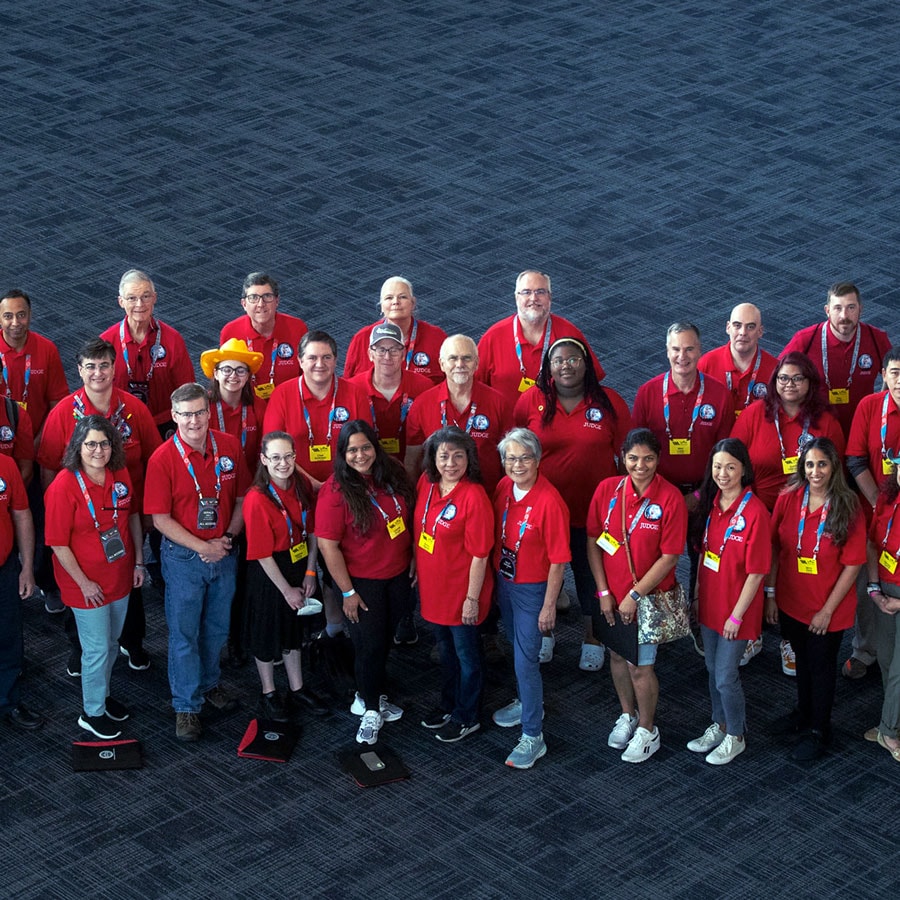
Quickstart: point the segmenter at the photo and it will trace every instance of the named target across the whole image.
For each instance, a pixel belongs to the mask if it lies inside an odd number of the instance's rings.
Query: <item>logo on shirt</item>
[[[873,362],[872,357],[867,354],[863,354],[859,356],[858,362],[860,369],[868,370],[872,368]]]
[[[333,418],[335,422],[343,423],[348,421],[350,417],[349,410],[345,407],[336,405]]]
[[[288,343],[281,343],[277,346],[276,354],[279,359],[289,359],[293,357],[294,353],[292,346]]]
[[[15,434],[11,427],[5,425],[0,428],[0,442],[8,442],[14,440]]]
[[[4,493],[7,489],[7,484],[4,479],[0,478],[0,493]]]
[[[647,519],[653,521],[659,520],[662,515],[662,510],[661,506],[655,503],[650,503],[646,509],[644,514]]]
[[[123,441],[126,443],[133,433],[130,425],[126,421],[122,420],[117,424],[117,429],[122,437]]]
[[[220,464],[222,471],[227,472],[233,471],[235,465],[233,460],[228,456],[222,456],[220,459]]]
[[[450,521],[456,517],[457,513],[457,508],[454,503],[449,503],[440,516],[443,520]]]
[[[488,417],[478,413],[472,420],[472,430],[483,432],[488,430],[490,427],[490,421]]]
[[[798,438],[798,451],[801,450],[807,444],[814,440],[814,436],[804,431]]]
[[[430,358],[428,354],[424,352],[420,351],[415,353],[413,357],[413,361],[414,365],[422,367],[428,366],[430,362]]]
[[[113,488],[117,498],[122,499],[128,496],[129,492],[128,486],[124,483],[120,481],[115,481]]]
[[[167,354],[166,349],[161,345],[155,345],[151,347],[150,352],[151,359],[156,360],[160,360],[165,358]]]
[[[746,521],[743,515],[739,515],[737,519],[732,530],[735,533],[739,533],[743,531],[746,527]]]
[[[752,396],[757,399],[765,399],[767,396],[767,385],[764,383],[756,383],[753,388],[752,392]]]
[[[588,421],[593,422],[600,422],[603,418],[603,412],[598,408],[592,407],[585,410],[585,416]]]
[[[699,417],[704,421],[712,421],[716,416],[716,408],[711,404],[702,404],[699,411]]]

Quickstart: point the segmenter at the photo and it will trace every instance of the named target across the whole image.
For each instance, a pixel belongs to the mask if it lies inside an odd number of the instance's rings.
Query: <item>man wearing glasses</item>
[[[512,406],[520,394],[535,384],[544,355],[553,342],[564,336],[575,337],[590,350],[599,381],[605,377],[605,372],[590,347],[581,330],[559,315],[551,315],[552,298],[550,276],[534,270],[526,270],[517,275],[515,291],[517,313],[501,320],[488,328],[478,344],[478,379],[501,393]]]
[[[414,399],[434,385],[430,379],[404,367],[403,362],[406,350],[403,334],[398,326],[390,322],[375,324],[370,333],[368,354],[371,365],[368,371],[360,373],[347,380],[367,393],[375,429],[380,443],[387,453],[403,461],[407,440],[408,415]]]
[[[184,340],[177,330],[153,317],[157,296],[153,282],[145,272],[131,268],[121,276],[118,292],[118,304],[125,312],[124,318],[104,331],[99,337],[109,342],[117,349],[114,373],[114,385],[133,395],[147,405],[163,437],[173,429],[169,399],[172,391],[182,384],[194,381],[194,370]]]
[[[252,376],[253,390],[260,399],[268,400],[276,386],[300,375],[298,344],[308,330],[304,320],[278,311],[280,299],[278,283],[267,273],[253,272],[244,279],[241,304],[246,314],[231,321],[222,328],[220,335],[220,347],[229,339],[240,339],[246,343],[250,351],[262,353],[264,358],[259,371]]]
[[[153,516],[153,524],[162,535],[162,568],[166,583],[165,610],[169,633],[168,672],[176,719],[176,737],[183,741],[197,741],[201,734],[200,711],[204,701],[224,712],[236,708],[237,700],[219,684],[221,651],[227,639],[236,578],[236,554],[231,547],[234,538],[243,528],[242,502],[251,480],[238,439],[209,427],[209,401],[205,387],[191,382],[178,388],[171,394],[171,411],[178,430],[152,456],[147,467],[147,479],[154,489],[145,496],[143,512]]]

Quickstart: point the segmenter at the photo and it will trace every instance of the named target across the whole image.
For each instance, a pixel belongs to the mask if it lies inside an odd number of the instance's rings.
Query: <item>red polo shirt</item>
[[[766,399],[768,381],[778,365],[778,358],[759,347],[759,368],[754,378],[754,370],[756,366],[756,355],[745,372],[741,372],[734,362],[729,343],[703,354],[698,363],[698,370],[711,376],[726,386],[731,393],[735,415],[739,417],[745,409],[758,399]]]
[[[253,475],[259,464],[259,456],[266,403],[254,396],[253,403],[245,407],[241,405],[234,408],[220,401],[210,401],[210,425],[217,430],[226,432],[237,438],[241,443],[249,472]]]
[[[412,374],[417,374],[428,378],[432,385],[441,383],[445,379],[439,363],[439,354],[441,346],[447,336],[443,329],[419,319],[414,319],[406,336],[404,370]],[[382,319],[362,329],[355,334],[348,347],[342,377],[353,378],[369,371],[373,366],[368,354],[372,329],[387,320]]]
[[[0,352],[6,371],[3,375],[5,394],[18,402],[27,410],[33,426],[33,431],[36,435],[43,425],[51,405],[66,396],[69,390],[58,350],[54,342],[30,330],[22,350],[14,350],[0,335]],[[25,379],[28,370],[28,384],[26,390]]]
[[[4,455],[0,455],[0,565],[5,564],[14,546],[15,534],[12,511],[20,511],[28,509],[29,505],[25,487],[18,469],[12,459]]]
[[[269,558],[276,552],[288,550],[290,546],[290,532],[283,512],[276,504],[267,488],[252,487],[246,494],[242,510],[247,538],[247,560],[256,560]],[[301,542],[304,529],[304,509],[292,484],[286,491],[272,484],[291,522],[293,544]],[[305,529],[308,537],[315,533],[315,507],[309,507],[306,511]]]
[[[885,494],[879,493],[874,514],[869,530],[869,539],[872,543],[879,558],[878,573],[878,580],[895,585],[900,585],[900,561],[895,567],[894,572],[884,565],[881,554],[886,553],[893,557],[896,562],[900,557],[900,497],[891,502],[887,502]],[[889,533],[888,525],[892,525]]]
[[[900,410],[888,390],[862,398],[855,412],[847,443],[846,452],[848,456],[866,457],[868,461],[868,469],[877,485],[882,485],[892,477],[893,466],[888,463],[889,472],[884,464],[888,454],[882,452],[882,446],[893,454],[900,454]],[[886,412],[886,436],[882,445],[881,424],[883,411]]]
[[[25,410],[19,408],[19,414],[17,423],[13,424],[9,417],[6,403],[0,397],[0,454],[12,457],[17,460],[31,460],[35,459],[34,438],[31,419]]]

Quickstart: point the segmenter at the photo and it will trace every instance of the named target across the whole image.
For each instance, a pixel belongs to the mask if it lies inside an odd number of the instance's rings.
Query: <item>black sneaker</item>
[[[122,722],[127,720],[130,716],[130,712],[125,705],[111,697],[107,697],[105,702],[106,714],[110,719],[116,722]]]
[[[277,722],[285,722],[289,721],[289,717],[286,711],[284,704],[276,691],[262,695],[259,704],[259,714],[261,718],[271,720]]]
[[[822,733],[813,729],[804,733],[790,754],[790,758],[795,761],[802,762],[812,762],[822,757],[825,752],[825,743]]]
[[[70,677],[77,678],[81,678],[81,654],[80,650],[72,650],[70,653],[66,668],[67,673]]]
[[[455,742],[460,740],[480,728],[480,723],[476,722],[471,725],[465,725],[450,719],[446,724],[435,733],[436,739],[442,742]]]
[[[92,733],[99,738],[106,740],[111,740],[120,736],[122,732],[120,728],[105,714],[98,716],[89,716],[83,713],[78,720],[78,725],[82,728]]]
[[[151,664],[150,656],[143,647],[127,648],[122,644],[120,647],[120,653],[128,659],[128,665],[132,670],[141,671],[147,670]]]
[[[411,646],[417,643],[419,638],[413,614],[409,614],[401,619],[396,629],[394,639],[394,644]]]
[[[5,716],[5,722],[15,728],[28,731],[39,729],[44,725],[44,718],[28,709],[25,705],[21,703],[8,711]]]
[[[62,601],[58,590],[53,590],[49,592],[43,592],[44,600],[44,607],[47,613],[52,614],[59,614],[64,612],[67,608]]]
[[[422,719],[420,724],[427,729],[440,729],[452,718],[449,714],[440,709],[435,709],[430,712]]]
[[[288,692],[285,705],[289,713],[298,713],[303,712],[318,716],[326,716],[330,714],[330,708],[322,697],[305,686],[297,690]]]

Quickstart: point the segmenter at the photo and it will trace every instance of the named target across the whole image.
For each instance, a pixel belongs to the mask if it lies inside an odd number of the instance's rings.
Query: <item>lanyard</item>
[[[176,447],[194,483],[199,498],[203,499],[201,488],[195,474],[193,466],[185,451],[184,447],[177,433],[172,437]],[[216,478],[216,500],[218,501],[220,495],[221,485],[220,477],[221,469],[220,460],[215,439],[213,433],[209,431],[209,437],[211,442],[214,458],[214,462]]]
[[[513,328],[516,353],[520,369],[521,374],[526,377],[526,371],[523,360],[523,355],[519,337],[518,326],[519,323],[518,314],[513,317]],[[550,345],[551,329],[551,316],[548,315],[541,354],[541,365]]]
[[[881,545],[884,550],[886,550],[889,537],[892,527],[894,519],[897,513],[898,507],[900,507],[900,500],[896,500],[894,504],[892,512],[889,520],[884,538]],[[894,554],[895,558],[900,559],[900,545]]]
[[[123,415],[125,408],[125,402],[121,398],[115,412],[106,417],[121,435],[124,442],[130,435],[130,430],[127,425],[127,421],[131,416],[131,414]],[[73,418],[77,421],[87,415],[85,399],[86,396],[83,391],[73,394]]]
[[[604,533],[609,533],[609,525],[610,519],[618,498],[618,491],[622,491],[623,506],[625,503],[625,490],[626,478],[622,478],[613,495],[610,501],[603,528]],[[630,537],[645,511],[650,502],[650,497],[645,497],[627,530],[623,530],[623,537],[627,541]]]
[[[375,491],[371,489],[368,489],[369,496],[372,503],[381,514],[385,523],[388,523],[392,520],[378,502]],[[394,492],[393,488],[389,487],[385,489],[394,502],[397,517],[402,517],[403,510]]]
[[[401,437],[404,429],[405,421],[412,403],[407,392],[402,395],[400,406],[400,423],[397,434],[398,439]],[[375,412],[374,401],[370,395],[369,401],[370,413],[376,437],[380,436],[378,425]]]
[[[889,458],[886,446],[887,425],[887,421],[889,405],[889,401],[891,398],[890,391],[885,391],[882,405],[880,431],[881,447],[881,455],[883,460]]]
[[[734,529],[744,509],[752,496],[752,491],[748,490],[741,501],[735,513],[730,520],[727,528],[725,532],[721,547],[718,553],[719,558],[722,557],[726,544]],[[707,518],[703,538],[703,548],[708,551],[708,531],[711,519],[711,511]]]
[[[271,354],[271,360],[269,376],[267,383],[274,383],[274,373],[277,356],[278,341],[275,336],[274,329],[271,338],[273,342]],[[246,342],[249,350],[253,352],[253,338],[248,338]],[[260,383],[258,377],[258,373],[250,375],[254,383]],[[277,313],[276,315],[276,323],[277,321]]]
[[[427,531],[426,522],[434,490],[434,484],[431,484],[425,506],[421,522],[422,531]],[[435,537],[438,524],[444,517],[445,514],[453,503],[452,499],[448,501],[436,518],[430,536]]]
[[[808,483],[804,490],[800,512],[800,516],[798,526],[797,555],[801,556],[801,543],[805,526],[805,519],[808,507],[809,494],[810,490]],[[816,560],[819,549],[821,540],[825,527],[830,505],[830,499],[823,504],[820,515],[816,535],[816,543],[811,557]]]
[[[757,382],[756,380],[761,364],[761,348],[758,349],[756,358],[749,382],[746,396],[743,404],[743,408],[747,408],[751,400],[753,390]],[[732,377],[733,373],[730,370],[725,373],[727,386],[730,392],[732,389]]]
[[[268,488],[270,493],[283,516],[287,526],[289,542],[289,547],[294,546],[293,535],[293,526],[291,518],[283,502],[270,481]],[[301,505],[302,531],[301,542],[305,541],[307,537],[306,525],[307,517],[307,510]]]
[[[405,368],[407,371],[413,358],[417,334],[418,328],[418,322],[414,317],[412,320],[412,326],[407,344],[407,349],[405,361]],[[387,317],[384,318],[383,323],[384,325],[388,322]]]
[[[777,408],[774,413],[774,422],[779,442],[782,460],[785,460],[785,449],[780,426],[779,415]],[[798,441],[798,455],[801,448],[806,445],[806,440],[809,436],[809,430],[810,420],[808,416],[804,419],[803,431]]]
[[[693,408],[690,426],[686,437],[690,440],[693,429],[698,416],[705,389],[705,378],[703,372],[698,372],[699,382],[699,388],[696,400]],[[668,388],[670,372],[666,372],[664,378],[662,387],[663,397],[663,407],[667,437],[672,441],[672,435],[669,423],[669,411]]]
[[[248,411],[248,406],[242,403],[241,410],[241,432],[240,436],[242,449],[244,449],[246,444],[247,431],[246,427]],[[216,407],[217,417],[220,431],[226,431],[223,403],[217,400]]]
[[[25,356],[24,383],[24,387],[22,397],[19,402],[23,404],[27,402],[28,394],[28,389],[31,371],[31,354],[28,352]],[[2,364],[2,377],[6,390],[6,397],[12,399],[10,386],[8,376],[8,367],[6,361],[6,354],[0,353],[0,364]]]
[[[828,368],[829,370],[827,347],[827,336],[826,331],[828,324],[827,322],[822,324],[821,341],[821,348],[823,363],[823,374],[827,389],[831,390],[831,384],[829,379]],[[862,325],[858,323],[854,347],[846,386],[849,388],[852,382],[852,378],[856,367],[860,345]]]
[[[533,507],[529,505],[526,509],[525,515],[520,525],[519,534],[513,552],[516,557],[520,548],[524,534],[527,528],[528,520]],[[506,539],[506,523],[512,496],[511,492],[507,497],[506,504],[502,518],[501,539],[501,547],[505,547]]]
[[[471,404],[468,416],[464,430],[468,434],[471,430],[473,424],[477,406],[473,399]],[[448,422],[447,417],[447,410],[448,400],[444,399],[440,401],[441,419],[441,426],[446,427]]]
[[[150,351],[150,366],[148,371],[146,380],[149,382],[152,378],[153,370],[159,355],[159,350],[161,346],[161,337],[162,331],[160,323],[151,317],[151,328],[156,328],[156,339]],[[125,339],[125,328],[127,317],[120,322],[119,335],[120,345],[124,362],[126,366],[128,378],[131,379],[134,375],[130,364],[127,343]]]
[[[303,383],[303,375],[298,377],[298,386],[300,403],[308,430],[308,440],[310,446],[315,446],[315,441],[311,423],[311,418],[308,410],[304,402],[302,393]],[[338,379],[335,374],[334,379],[331,407],[328,418],[328,429],[326,439],[326,444],[330,445],[331,441],[338,386]]]
[[[100,525],[97,518],[94,505],[89,493],[82,475],[79,470],[74,473],[82,492],[88,509],[93,520],[96,530],[100,531]],[[117,523],[118,514],[117,495],[114,480],[111,491],[111,496],[113,512],[113,520]]]

